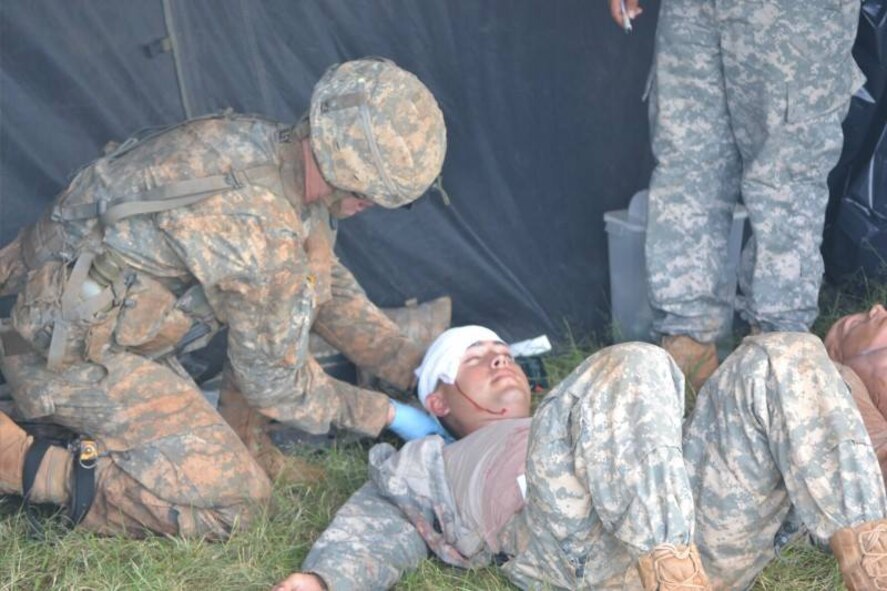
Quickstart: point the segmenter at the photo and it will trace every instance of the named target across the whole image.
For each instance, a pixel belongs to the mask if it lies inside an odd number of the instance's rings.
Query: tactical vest
[[[56,370],[83,360],[98,362],[109,349],[126,349],[153,358],[195,349],[205,344],[220,327],[199,283],[176,286],[126,265],[124,258],[105,242],[106,231],[125,219],[192,205],[210,197],[258,184],[298,204],[301,194],[295,186],[298,153],[297,129],[258,117],[226,113],[194,119],[126,142],[80,170],[49,211],[22,235],[22,257],[29,276],[14,306],[11,319],[16,330],[47,358],[48,369]]]

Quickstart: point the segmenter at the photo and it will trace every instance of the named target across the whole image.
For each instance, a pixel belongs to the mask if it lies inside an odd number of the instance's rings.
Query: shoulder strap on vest
[[[69,206],[61,206],[56,209],[55,215],[58,219],[66,221],[99,218],[105,227],[110,226],[123,219],[134,215],[159,212],[191,205],[220,192],[240,189],[262,178],[279,173],[278,166],[271,164],[267,164],[245,169],[232,171],[226,174],[186,180],[160,185],[149,190],[112,200],[100,200],[96,202]]]

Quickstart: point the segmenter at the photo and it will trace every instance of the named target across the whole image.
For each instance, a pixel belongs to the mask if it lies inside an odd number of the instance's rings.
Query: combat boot
[[[22,489],[22,471],[25,455],[32,441],[31,437],[4,413],[0,412],[0,494],[12,494],[21,495]]]
[[[401,332],[420,346],[424,352],[434,339],[450,326],[452,309],[451,297],[443,296],[433,300],[419,304],[414,300],[407,301],[404,307],[381,309],[399,328]]]
[[[326,474],[323,469],[313,465],[298,457],[285,455],[274,443],[268,433],[271,420],[250,406],[240,391],[230,385],[229,380],[224,380],[220,390],[218,410],[220,414],[239,437],[255,460],[264,470],[272,482],[281,481],[287,484],[307,484],[321,482]]]
[[[688,382],[697,394],[709,377],[714,373],[718,366],[717,350],[714,343],[701,343],[685,335],[667,335],[662,338],[661,345],[672,357],[685,375]]]
[[[712,587],[705,572],[697,549],[695,545],[677,546],[670,544],[661,544],[638,560],[638,569],[644,591],[711,591]]]
[[[63,506],[69,498],[72,463],[70,453],[62,447],[51,445],[46,450],[35,474],[33,484],[29,494],[29,500],[34,503],[54,503]],[[27,452],[34,440],[6,414],[0,411],[0,494],[23,495],[23,468]]]
[[[848,591],[887,591],[887,519],[866,522],[859,525],[838,530],[830,539],[830,547],[839,564],[845,585]]]
[[[443,296],[417,305],[416,300],[408,300],[402,308],[383,308],[382,312],[397,325],[401,333],[412,341],[412,346],[404,348],[397,357],[387,364],[383,373],[389,383],[384,385],[377,383],[373,374],[365,369],[358,366],[357,383],[360,387],[385,391],[399,398],[410,399],[410,395],[400,396],[398,389],[407,391],[414,380],[414,370],[420,365],[425,352],[434,339],[451,326],[452,302],[450,297]],[[388,385],[397,386],[389,390]]]

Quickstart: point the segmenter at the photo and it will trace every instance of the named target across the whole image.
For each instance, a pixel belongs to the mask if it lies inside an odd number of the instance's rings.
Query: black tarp
[[[853,54],[866,78],[865,84],[853,98],[843,126],[845,140],[841,158],[829,178],[831,195],[823,249],[828,275],[836,281],[852,285],[887,280],[887,0],[865,0],[861,11],[859,28]]]
[[[634,192],[647,184],[651,167],[645,105],[640,101],[651,58],[657,6],[651,2],[630,36],[609,21],[605,2],[584,0],[154,0],[2,0],[0,12],[0,245],[10,241],[21,226],[34,220],[78,167],[97,157],[107,140],[120,140],[143,129],[226,108],[293,121],[305,110],[314,83],[330,64],[367,55],[385,56],[417,74],[437,96],[447,120],[449,148],[443,174],[453,207],[426,197],[410,211],[372,211],[343,223],[338,252],[376,302],[395,306],[408,298],[426,299],[445,293],[453,295],[455,322],[485,322],[514,340],[539,334],[563,335],[568,324],[576,333],[602,328],[608,320],[608,276],[602,212],[623,207]]]

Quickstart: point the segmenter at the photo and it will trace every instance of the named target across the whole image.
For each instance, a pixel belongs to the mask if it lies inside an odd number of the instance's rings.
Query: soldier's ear
[[[446,417],[450,412],[450,408],[443,394],[439,386],[439,388],[427,396],[426,401],[426,406],[432,414],[438,417]]]

